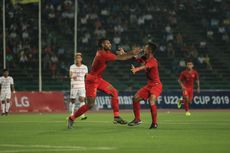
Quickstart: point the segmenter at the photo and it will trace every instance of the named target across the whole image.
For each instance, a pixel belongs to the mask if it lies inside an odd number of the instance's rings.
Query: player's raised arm
[[[142,50],[141,48],[135,48],[135,49],[126,53],[123,51],[118,52],[120,51],[116,52],[119,53],[121,53],[116,56],[116,60],[127,60],[133,58],[133,57],[143,51]]]

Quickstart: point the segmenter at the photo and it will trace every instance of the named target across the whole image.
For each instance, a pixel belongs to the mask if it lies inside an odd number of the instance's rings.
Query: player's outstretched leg
[[[114,116],[114,120],[113,123],[116,124],[127,124],[127,121],[125,120],[121,117],[120,118],[119,108],[118,93],[116,89],[110,84],[107,81],[103,80],[100,83],[100,85],[98,89],[101,90],[107,94],[111,95],[112,96],[111,103],[113,111]]]
[[[129,121],[128,126],[135,126],[141,124],[142,122],[140,118],[140,102],[141,98],[137,98],[139,97],[135,95],[133,99],[133,110],[135,118],[130,122]]]
[[[87,104],[86,104],[82,106],[77,110],[74,112],[74,114],[68,117],[67,126],[68,128],[72,128],[74,123],[74,120],[79,117],[86,112],[91,108],[93,107],[95,99],[94,97],[87,97]]]
[[[86,120],[87,118],[88,117],[84,114],[83,114],[80,116],[81,120]],[[80,102],[80,107],[86,104],[85,103],[85,102]]]
[[[150,129],[156,129],[158,127],[157,120],[157,111],[156,100],[156,96],[155,95],[151,95],[150,98],[150,108],[151,112],[152,122],[149,128]]]

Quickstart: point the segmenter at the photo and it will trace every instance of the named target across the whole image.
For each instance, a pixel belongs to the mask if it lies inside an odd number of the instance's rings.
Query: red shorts
[[[162,91],[162,84],[148,84],[146,85],[137,91],[136,95],[141,98],[145,100],[147,100],[151,95],[155,95],[157,99],[159,97]]]
[[[106,93],[107,94],[112,94],[108,87],[111,86],[113,86],[108,82],[103,79],[104,78],[99,77],[89,74],[86,77],[86,84],[85,82],[86,86],[85,84],[86,88],[86,96],[89,97],[96,97],[97,93],[97,90],[100,90]]]
[[[193,88],[186,88],[183,92],[183,97],[188,97],[191,102],[193,99]]]

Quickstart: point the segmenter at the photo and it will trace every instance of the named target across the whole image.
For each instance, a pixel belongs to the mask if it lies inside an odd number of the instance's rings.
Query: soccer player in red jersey
[[[186,63],[186,69],[183,71],[181,73],[178,81],[182,89],[183,96],[183,100],[179,100],[178,103],[178,108],[181,108],[181,104],[184,103],[184,108],[186,112],[186,116],[190,116],[192,114],[189,111],[189,105],[192,101],[193,99],[193,95],[194,81],[196,81],[197,87],[197,93],[200,93],[200,85],[199,76],[197,71],[193,69],[193,62],[191,60],[187,60]]]
[[[144,56],[141,56],[143,57],[136,59],[143,65],[135,68],[132,64],[131,70],[134,74],[139,71],[144,70],[146,74],[148,80],[147,85],[138,90],[133,99],[133,111],[135,116],[134,120],[128,123],[129,126],[133,126],[138,125],[142,123],[140,117],[140,101],[149,99],[151,114],[152,119],[152,123],[150,127],[150,129],[154,129],[158,127],[157,120],[157,104],[156,106],[157,99],[160,95],[162,91],[162,84],[159,77],[158,66],[158,62],[154,56],[154,52],[155,52],[157,47],[156,44],[152,43],[147,43],[144,48]]]
[[[110,62],[118,60],[127,60],[133,58],[133,57],[141,52],[141,49],[137,48],[132,51],[125,53],[123,49],[120,49],[119,54],[120,55],[116,55],[111,52],[111,44],[109,40],[107,39],[100,39],[98,43],[99,48],[93,61],[91,70],[86,77],[86,90],[87,104],[86,104],[81,107],[76,111],[75,111],[73,115],[69,116],[67,124],[68,128],[72,128],[75,119],[77,118],[93,107],[96,98],[97,90],[103,91],[103,92],[112,96],[111,103],[113,111],[114,117],[114,123],[123,124],[127,124],[127,122],[120,117],[119,112],[118,92],[117,91],[109,82],[105,81],[102,77],[102,75],[107,66],[107,62]]]

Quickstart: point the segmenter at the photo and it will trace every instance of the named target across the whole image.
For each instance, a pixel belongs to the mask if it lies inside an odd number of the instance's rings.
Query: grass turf
[[[28,153],[57,152],[68,153],[72,152],[109,153],[171,153],[220,153],[218,152],[226,153],[230,151],[230,111],[203,111],[193,112],[191,117],[186,117],[184,112],[168,112],[163,111],[158,113],[159,119],[159,129],[148,130],[150,123],[150,112],[142,112],[142,119],[144,123],[136,127],[127,127],[127,125],[114,125],[112,122],[112,113],[98,113],[92,112],[88,114],[88,119],[85,121],[77,121],[75,124],[73,129],[67,129],[65,119],[68,114],[11,114],[7,117],[0,117],[0,153]],[[126,120],[130,120],[134,117],[131,112],[122,112],[121,114]]]

